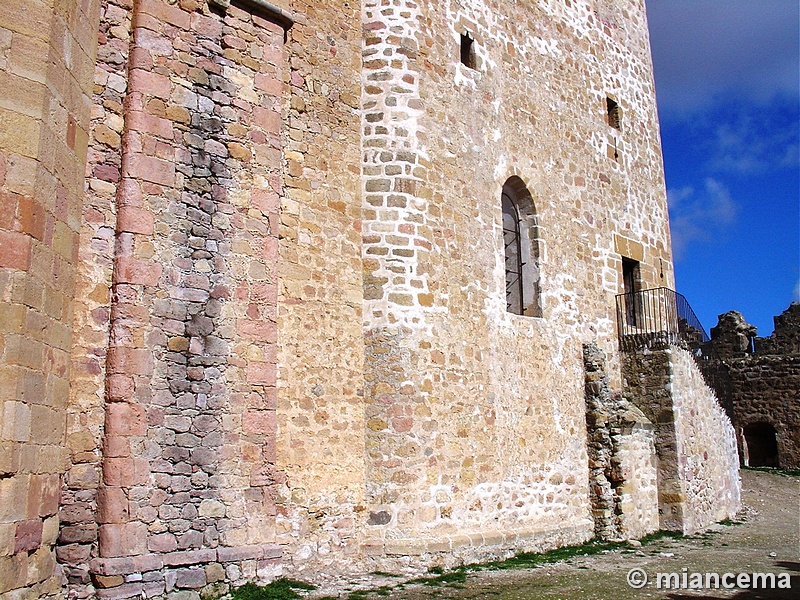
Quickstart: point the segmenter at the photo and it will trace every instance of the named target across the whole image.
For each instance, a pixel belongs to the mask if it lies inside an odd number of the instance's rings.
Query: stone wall
[[[73,374],[70,357],[75,317],[81,310],[75,302],[84,181],[98,18],[98,2],[39,2],[35,0],[8,0],[0,11],[0,383],[0,596],[5,597],[43,597],[60,592],[62,583],[53,547],[59,534],[58,508],[60,485],[68,458],[64,443],[67,426],[66,409]]]
[[[773,439],[777,444],[777,454],[774,461],[767,460],[768,465],[792,469],[800,468],[800,350],[800,303],[793,303],[780,315],[775,317],[775,330],[769,337],[756,337],[756,328],[748,324],[740,313],[733,311],[719,316],[718,325],[711,330],[712,363],[730,379],[733,416],[742,464],[762,464],[759,460],[750,461],[745,431],[749,426],[763,424],[773,429]]]
[[[741,506],[736,441],[734,430],[728,417],[713,391],[707,384],[690,351],[680,348],[672,348],[670,354],[672,370],[671,387],[674,406],[679,478],[684,482],[685,505],[683,531],[688,534],[701,530],[716,522],[733,517]]]
[[[653,423],[634,405],[619,394],[610,390],[605,369],[605,356],[594,344],[584,345],[584,362],[586,370],[586,411],[589,466],[589,491],[595,525],[595,535],[602,539],[625,539],[638,538],[659,529],[657,460]]]
[[[285,22],[234,7],[212,10],[204,3],[129,2],[103,1],[88,160],[79,273],[79,332],[73,348],[75,382],[68,409],[68,444],[73,458],[64,481],[59,556],[74,594],[106,597],[153,596],[176,589],[201,589],[223,580],[244,582],[282,554],[275,542],[276,488],[285,477],[275,468],[278,206],[283,192],[281,135],[288,62],[283,50]]]
[[[729,419],[713,391],[708,385],[690,352],[677,346],[663,346],[627,353],[625,359],[626,393],[655,425],[655,446],[658,459],[658,496],[660,528],[690,534],[703,529],[713,523],[734,516],[741,506],[735,435]]]
[[[610,537],[638,536],[655,528],[656,483],[662,498],[686,472],[682,462],[666,480],[653,457],[664,443],[659,419],[622,401],[623,361],[617,347],[614,297],[622,289],[622,260],[638,261],[641,287],[673,286],[668,220],[644,4],[641,0],[514,3],[501,0],[348,1],[100,0],[38,15],[39,3],[13,0],[19,8],[0,15],[0,130],[0,272],[3,403],[0,538],[0,580],[12,594],[47,595],[65,587],[73,597],[196,597],[283,574],[312,580],[348,572],[447,565],[583,541],[598,531],[592,510],[612,508],[600,530]],[[508,181],[527,198],[526,226],[540,304],[530,317],[507,312],[500,194]],[[631,364],[664,388],[674,381],[667,365]],[[604,366],[586,367],[583,346],[605,353]],[[590,370],[602,383],[594,400],[585,396]],[[460,44],[473,39],[471,58],[462,64]],[[586,413],[609,412],[608,427]],[[707,487],[730,485],[700,476]],[[687,419],[706,417],[705,404]]]
[[[614,334],[613,297],[621,286],[621,253],[642,260],[642,286],[671,283],[668,232],[658,217],[664,214],[663,183],[657,161],[649,56],[641,5],[472,2],[402,2],[392,7],[364,2],[364,235],[366,362],[366,394],[368,450],[368,547],[399,554],[463,544],[464,535],[496,540],[502,535],[530,536],[561,532],[567,523],[576,525],[575,542],[590,535],[584,405],[582,343],[595,340],[608,353],[610,385],[619,387],[619,361]],[[504,183],[513,175],[532,196],[538,237],[542,317],[524,317],[506,312],[500,197]],[[606,97],[615,96],[626,111],[621,133],[606,122]],[[475,69],[459,61],[461,34],[474,39]]]

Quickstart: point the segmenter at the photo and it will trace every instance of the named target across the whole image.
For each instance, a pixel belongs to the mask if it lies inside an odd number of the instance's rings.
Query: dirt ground
[[[639,547],[627,547],[592,556],[583,556],[534,568],[470,573],[465,582],[435,587],[416,585],[393,591],[388,595],[369,594],[362,597],[371,599],[418,600],[426,598],[514,600],[574,600],[661,599],[734,598],[738,600],[789,599],[800,600],[800,478],[763,472],[742,471],[744,522],[717,526],[702,535],[681,539],[664,538]],[[718,589],[658,589],[657,573],[677,573],[681,578],[685,567],[688,581],[692,573],[718,573],[721,577],[726,573],[775,573],[777,583],[783,580],[778,573],[789,573],[791,589],[723,589],[721,580]],[[648,583],[640,589],[634,589],[627,584],[626,578],[631,569],[642,569],[648,576]],[[735,584],[735,577],[726,581]]]

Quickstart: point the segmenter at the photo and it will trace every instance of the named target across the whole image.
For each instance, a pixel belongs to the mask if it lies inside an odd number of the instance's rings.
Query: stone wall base
[[[509,558],[520,552],[544,552],[555,548],[587,542],[593,537],[593,522],[587,518],[571,526],[548,529],[534,529],[511,531],[487,531],[464,534],[447,535],[436,538],[391,539],[365,539],[359,548],[366,559],[378,569],[390,572],[398,567],[427,568],[434,566],[449,568],[461,565]]]
[[[198,550],[115,558],[99,558],[91,560],[90,567],[97,598],[119,599],[128,598],[151,598],[167,594],[184,592],[180,597],[189,600],[200,596],[217,596],[226,593],[231,585],[242,585],[248,581],[273,579],[283,553],[279,545],[262,545]]]

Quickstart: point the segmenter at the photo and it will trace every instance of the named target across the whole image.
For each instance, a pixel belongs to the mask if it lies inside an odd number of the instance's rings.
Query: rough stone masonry
[[[660,527],[689,532],[735,513],[739,504],[734,431],[686,350],[669,345],[624,355],[619,349],[614,296],[634,288],[674,287],[666,201],[644,1],[638,0],[436,0],[4,0],[0,29],[0,597],[193,598],[284,575],[311,580],[353,573],[463,563],[602,537],[637,537]],[[521,315],[510,309],[508,218],[522,258],[520,300],[535,298]]]

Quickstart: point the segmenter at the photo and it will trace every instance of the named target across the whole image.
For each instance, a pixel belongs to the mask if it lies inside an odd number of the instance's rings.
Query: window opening
[[[636,296],[635,292],[637,291],[639,276],[639,262],[634,260],[623,257],[622,261],[623,281],[623,290],[625,301],[625,308],[626,320],[629,326],[635,327],[639,326],[636,302]]]
[[[517,175],[506,180],[501,193],[502,221],[505,269],[505,290],[507,311],[519,315],[534,317],[542,317],[539,262],[540,258],[537,217],[533,200],[524,183]]]
[[[747,451],[746,462],[746,466],[755,467],[779,467],[777,436],[776,430],[770,423],[764,422],[750,423],[745,427],[743,432]]]
[[[508,192],[504,190],[502,194],[503,234],[505,257],[505,271],[507,312],[523,315],[523,285],[522,268],[523,270],[519,212],[516,204]]]
[[[608,125],[621,131],[621,113],[619,105],[613,99],[606,97],[607,119]]]
[[[475,69],[476,65],[474,45],[474,40],[466,33],[460,35],[461,40],[460,49],[460,60],[462,64],[471,69]]]

